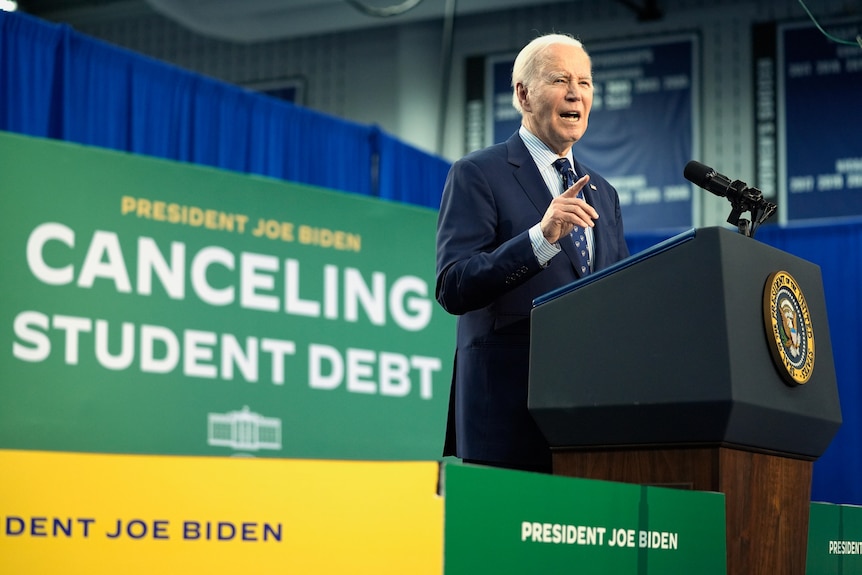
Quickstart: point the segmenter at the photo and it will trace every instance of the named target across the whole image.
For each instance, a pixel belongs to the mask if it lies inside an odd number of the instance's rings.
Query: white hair
[[[517,85],[522,84],[528,88],[533,85],[537,74],[543,69],[547,60],[546,51],[549,46],[561,44],[584,49],[582,43],[571,36],[564,34],[548,34],[536,38],[526,45],[517,56],[513,65],[511,85],[513,89],[512,101],[513,105],[518,112],[523,114],[517,91]]]

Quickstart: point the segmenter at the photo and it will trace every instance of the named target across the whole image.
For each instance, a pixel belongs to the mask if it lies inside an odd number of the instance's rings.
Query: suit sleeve
[[[438,221],[437,234],[437,269],[436,298],[445,310],[453,314],[461,314],[490,305],[502,295],[518,287],[542,270],[534,254],[527,229],[513,223],[514,219],[511,214],[506,214],[508,202],[501,202],[498,195],[507,191],[499,189],[503,178],[497,173],[490,181],[497,182],[495,190],[484,171],[474,162],[462,159],[455,163],[450,171],[445,184]],[[511,186],[516,185],[513,178]]]

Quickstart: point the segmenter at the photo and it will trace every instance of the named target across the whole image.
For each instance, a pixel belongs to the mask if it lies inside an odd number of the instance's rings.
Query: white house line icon
[[[250,411],[248,406],[244,406],[241,411],[233,411],[226,413],[208,413],[208,444],[212,446],[225,446],[236,450],[255,451],[262,449],[281,450],[281,420],[277,418],[269,418]]]

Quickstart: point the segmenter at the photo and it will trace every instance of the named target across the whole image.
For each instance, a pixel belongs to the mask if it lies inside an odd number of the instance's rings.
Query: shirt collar
[[[550,166],[560,157],[550,149],[548,146],[526,128],[522,125],[519,129],[519,135],[529,151],[537,166],[544,167]],[[566,156],[574,170],[574,162],[571,148]]]

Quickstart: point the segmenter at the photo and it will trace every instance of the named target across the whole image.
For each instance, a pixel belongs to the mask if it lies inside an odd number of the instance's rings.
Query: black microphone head
[[[684,178],[700,187],[705,187],[705,186],[709,180],[717,175],[713,169],[699,162],[692,160],[687,163],[684,169]]]

